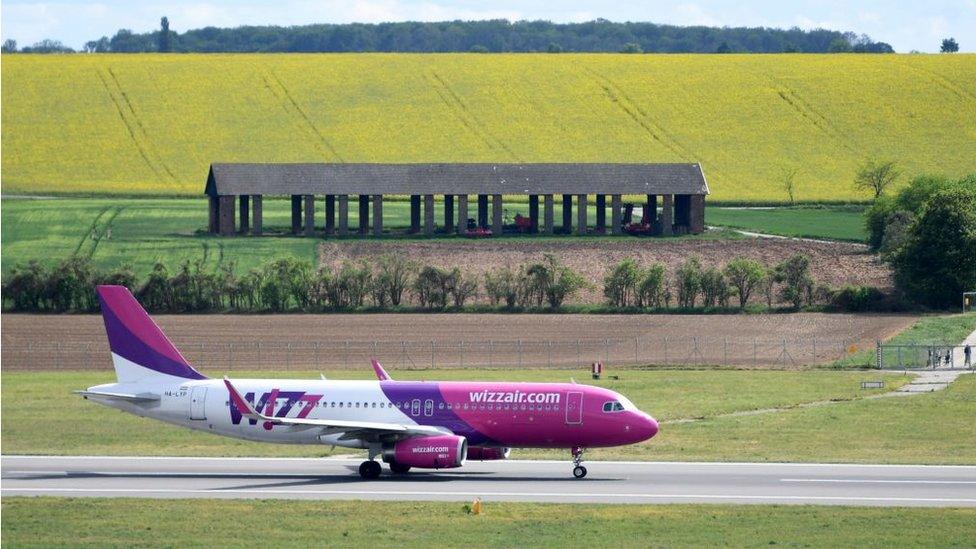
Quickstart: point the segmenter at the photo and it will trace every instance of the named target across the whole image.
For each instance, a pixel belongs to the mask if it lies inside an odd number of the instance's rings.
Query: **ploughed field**
[[[206,369],[275,371],[301,369],[323,370],[368,367],[369,357],[375,357],[391,368],[551,367],[580,368],[598,360],[609,366],[714,364],[795,366],[833,361],[860,350],[873,349],[875,340],[885,339],[910,326],[916,317],[901,315],[859,315],[814,313],[725,315],[433,314],[401,314],[265,315],[157,315],[155,320],[192,363]],[[9,314],[5,316],[2,337],[3,370],[111,369],[111,363],[100,315],[31,315]]]
[[[862,245],[844,243],[752,238],[730,239],[687,239],[619,238],[611,241],[567,239],[558,242],[542,240],[418,241],[397,242],[395,248],[388,243],[371,241],[325,242],[320,245],[319,256],[321,265],[339,266],[344,261],[371,261],[385,252],[398,251],[423,265],[432,265],[449,269],[457,266],[469,273],[480,274],[506,265],[516,269],[521,265],[540,261],[549,252],[584,277],[591,285],[566,303],[603,303],[603,280],[609,269],[624,259],[634,259],[644,267],[656,262],[664,264],[671,280],[678,267],[692,255],[699,255],[704,267],[716,266],[720,268],[730,260],[739,257],[753,259],[770,266],[799,253],[811,256],[811,273],[817,281],[834,287],[850,284],[889,288],[892,284],[890,269]],[[762,302],[764,298],[758,290],[752,301]]]
[[[701,162],[715,200],[787,202],[781,181],[783,170],[797,170],[796,199],[803,201],[867,200],[869,194],[853,190],[851,179],[867,156],[895,160],[906,174],[929,172],[957,176],[972,171],[976,148],[973,102],[976,97],[976,66],[973,55],[624,55],[602,54],[334,54],[10,56],[3,59],[2,166],[5,193],[48,194],[200,195],[210,162],[306,162],[314,159],[332,162]]]

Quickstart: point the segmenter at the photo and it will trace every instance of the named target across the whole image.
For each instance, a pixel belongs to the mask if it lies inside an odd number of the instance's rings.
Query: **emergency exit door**
[[[577,425],[582,423],[582,414],[583,392],[569,392],[567,395],[567,403],[565,408],[566,412],[566,423],[568,424]]]
[[[190,409],[189,418],[192,420],[206,420],[205,405],[207,387],[202,386],[192,387],[190,398]]]

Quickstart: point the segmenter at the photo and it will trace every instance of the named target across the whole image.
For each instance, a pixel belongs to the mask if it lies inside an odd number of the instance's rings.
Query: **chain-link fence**
[[[617,366],[674,365],[787,366],[831,362],[858,351],[852,340],[811,338],[798,339],[725,338],[651,336],[607,339],[432,341],[276,341],[192,343],[178,345],[188,360],[202,369],[217,370],[328,370],[367,367],[369,358],[376,358],[389,368],[567,368],[586,368],[594,362]],[[80,370],[112,368],[106,343],[71,344],[6,341],[2,348],[3,370]]]
[[[973,369],[976,364],[976,349],[968,347],[958,345],[920,344],[879,344],[876,350],[876,362],[879,369],[909,370],[914,369]]]

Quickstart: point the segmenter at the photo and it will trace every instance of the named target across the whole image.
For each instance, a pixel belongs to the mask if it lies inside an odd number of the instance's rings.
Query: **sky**
[[[955,37],[963,51],[976,51],[976,0],[880,1],[798,0],[629,1],[602,2],[590,0],[359,0],[242,0],[148,0],[135,2],[123,0],[66,0],[44,1],[8,0],[0,2],[0,26],[2,39],[15,39],[21,47],[50,37],[77,49],[87,41],[114,34],[120,27],[140,32],[158,29],[160,16],[168,16],[172,30],[181,31],[207,26],[230,27],[245,25],[297,25],[319,23],[468,20],[495,19],[581,22],[601,18],[613,21],[642,21],[680,25],[799,27],[803,29],[823,28],[869,34],[873,39],[890,43],[899,53],[912,51],[937,52],[944,37]]]

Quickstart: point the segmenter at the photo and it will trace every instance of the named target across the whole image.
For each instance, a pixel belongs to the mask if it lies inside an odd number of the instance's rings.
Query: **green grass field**
[[[859,389],[860,381],[885,379],[888,391],[902,385],[908,377],[875,372],[795,371],[652,371],[624,370],[619,381],[605,380],[598,383],[619,391],[664,422],[659,436],[643,444],[590,451],[589,459],[688,460],[699,461],[805,461],[976,464],[976,376],[965,376],[946,391],[906,398],[863,399],[880,391]],[[71,395],[69,391],[112,380],[112,372],[17,373],[5,373],[2,391],[4,450],[6,454],[248,456],[327,456],[328,447],[259,444],[194,432],[117,412]],[[486,379],[566,381],[571,373],[547,370],[505,371],[440,370],[432,371],[400,370],[393,374],[399,379]],[[566,459],[563,451],[517,450],[515,457]],[[360,370],[330,373],[333,378],[364,378],[367,374]],[[780,407],[778,412],[750,415],[729,415],[730,413]],[[836,401],[822,406],[796,407],[802,403]],[[288,376],[318,377],[314,372],[297,372]],[[669,423],[681,418],[702,418],[690,423]]]
[[[712,207],[706,209],[706,223],[711,226],[722,226],[755,232],[793,237],[862,242],[867,241],[867,233],[864,226],[863,208],[853,207],[811,207],[750,209]]]
[[[0,253],[5,274],[15,265],[31,260],[56,261],[75,254],[91,258],[98,267],[109,269],[128,262],[140,277],[144,277],[158,260],[174,270],[183,259],[202,259],[208,267],[214,268],[235,260],[240,274],[282,255],[296,256],[315,263],[317,246],[322,240],[290,236],[290,203],[285,200],[267,200],[264,205],[264,226],[267,236],[260,238],[222,238],[207,234],[207,205],[205,199],[158,199],[91,198],[9,199],[2,200],[3,221]],[[388,230],[401,231],[409,227],[409,201],[390,201],[384,204],[384,225]],[[507,206],[511,218],[518,212],[528,216],[528,204],[513,203]],[[692,235],[678,238],[735,238],[736,233],[720,232],[716,234]],[[350,207],[350,225],[358,228],[358,208]],[[532,241],[579,238],[574,236],[532,237]],[[318,227],[324,226],[324,207],[320,201]],[[442,204],[438,203],[435,207],[439,226],[443,218]],[[589,220],[595,220],[595,208],[591,206]],[[561,207],[557,205],[555,215],[561,220]],[[478,242],[457,237],[460,242]],[[589,238],[619,238],[594,236]]]
[[[851,188],[856,169],[869,157],[895,160],[907,175],[930,172],[958,177],[976,168],[976,118],[971,115],[976,95],[976,66],[973,55],[707,55],[517,54],[107,55],[89,56],[4,56],[2,67],[2,167],[5,194],[56,194],[195,195],[202,191],[209,163],[241,161],[510,162],[553,161],[606,162],[701,162],[716,200],[786,202],[780,182],[784,170],[796,170],[796,198],[801,201],[867,200],[868,196]]]
[[[481,515],[468,514],[461,503],[330,501],[88,499],[4,497],[2,505],[2,541],[5,546],[149,546],[166,545],[213,546],[250,545],[256,542],[269,547],[302,547],[317,546],[362,547],[385,543],[398,547],[429,547],[436,539],[439,546],[465,547],[632,547],[797,546],[801,547],[970,546],[976,536],[976,509],[939,509],[738,505],[583,505],[487,502]]]
[[[976,330],[976,313],[967,313],[943,316],[926,316],[919,319],[912,327],[897,334],[884,343],[892,345],[957,345]],[[877,363],[876,350],[872,350],[853,354],[838,361],[834,364],[839,367],[862,366],[874,367]],[[890,360],[891,356],[896,351],[888,350],[885,361]]]

